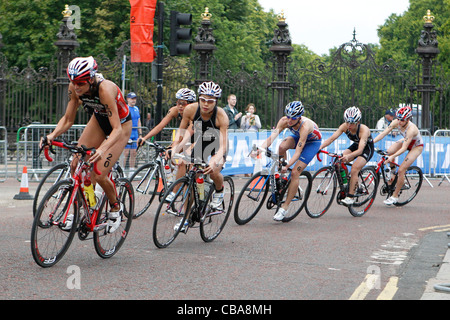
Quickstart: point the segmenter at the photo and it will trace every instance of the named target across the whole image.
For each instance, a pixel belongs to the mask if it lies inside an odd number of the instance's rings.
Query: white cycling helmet
[[[204,82],[199,86],[198,91],[198,95],[206,95],[211,96],[216,98],[220,98],[222,93],[222,90],[219,85],[211,81],[209,82]]]
[[[176,99],[181,100],[185,100],[189,102],[193,102],[196,101],[196,95],[194,91],[190,89],[186,88],[183,88],[179,90],[178,91],[176,94]]]
[[[349,108],[344,112],[344,121],[348,123],[356,123],[360,121],[362,116],[360,109],[354,106]]]
[[[67,75],[71,81],[87,81],[94,77],[97,71],[98,66],[94,58],[92,56],[88,57],[79,57],[72,60],[69,64],[67,68]]]

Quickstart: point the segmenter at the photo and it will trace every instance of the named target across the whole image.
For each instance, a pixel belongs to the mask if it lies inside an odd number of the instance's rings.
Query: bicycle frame
[[[66,224],[66,220],[71,206],[78,203],[77,196],[80,196],[81,200],[81,205],[84,210],[84,216],[86,219],[85,225],[88,229],[89,232],[98,231],[106,227],[106,224],[96,225],[96,223],[101,206],[104,201],[105,196],[104,192],[94,208],[90,207],[83,191],[82,190],[82,185],[83,181],[82,174],[83,172],[91,169],[91,164],[85,161],[85,156],[94,153],[90,150],[86,150],[78,148],[71,148],[63,143],[55,141],[52,141],[52,145],[71,150],[72,152],[77,151],[84,151],[78,161],[77,167],[76,168],[70,179],[73,184],[74,191],[66,209],[65,208],[64,217],[61,223]],[[108,177],[114,185],[114,189],[117,195],[116,185],[112,177],[112,171],[109,171]],[[54,160],[49,156],[47,148],[45,151],[45,156],[51,163]],[[96,164],[94,164],[93,169],[99,176],[101,173],[97,168]],[[80,217],[79,221],[83,220]]]

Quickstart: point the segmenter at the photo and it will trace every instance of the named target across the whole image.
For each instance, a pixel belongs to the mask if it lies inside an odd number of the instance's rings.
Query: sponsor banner
[[[255,166],[266,166],[269,160],[263,153],[258,160],[254,159],[249,156],[253,145],[260,146],[270,135],[271,131],[262,131],[260,132],[229,132],[229,147],[227,161],[222,172],[225,175],[250,174],[254,172]],[[413,164],[421,168],[425,174],[434,173],[434,166],[437,173],[450,173],[450,137],[435,137],[435,149],[431,147],[433,142],[429,136],[423,136],[424,140],[424,148],[423,152]],[[341,153],[353,143],[343,134],[325,149],[334,153]],[[332,158],[322,153],[321,155],[322,162],[318,161],[317,156],[310,162],[307,168],[308,171],[315,171],[321,167],[329,164]],[[385,150],[391,145],[402,138],[400,135],[388,135],[383,140],[376,143],[374,147]],[[286,130],[279,135],[271,145],[270,149],[276,153],[278,152],[278,147],[282,140],[290,135],[290,131]],[[375,165],[380,159],[380,155],[375,153],[368,165]],[[321,131],[323,140],[331,136],[334,131]],[[404,159],[408,152],[406,152],[396,159],[396,163],[401,163]],[[294,154],[294,150],[290,150],[287,156],[288,160]],[[372,133],[374,139],[379,133]],[[433,150],[435,155],[432,156]]]

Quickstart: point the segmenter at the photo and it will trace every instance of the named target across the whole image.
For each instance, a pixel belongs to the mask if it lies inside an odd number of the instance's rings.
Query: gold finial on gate
[[[423,18],[426,24],[427,23],[432,23],[435,18],[435,17],[431,15],[431,11],[429,10],[427,10],[427,15],[423,17]]]
[[[72,13],[72,10],[69,9],[69,5],[67,4],[65,5],[65,9],[66,10],[62,11],[63,17],[70,17]]]
[[[205,12],[201,14],[201,16],[203,19],[204,20],[210,20],[212,15],[213,14],[209,13],[209,8],[207,7],[205,7]]]
[[[285,13],[284,15],[284,11],[283,9],[279,15],[278,13],[278,17],[277,15],[279,21],[281,22],[285,22],[286,20]]]

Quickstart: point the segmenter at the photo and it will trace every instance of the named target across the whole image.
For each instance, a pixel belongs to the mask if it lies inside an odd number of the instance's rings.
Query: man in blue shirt
[[[124,150],[124,165],[129,156],[129,162],[130,176],[132,175],[135,169],[135,160],[136,156],[137,140],[142,137],[142,131],[141,126],[140,113],[139,109],[136,105],[136,100],[137,96],[134,92],[130,92],[127,96],[127,102],[130,112],[132,120],[132,130],[129,142]]]

